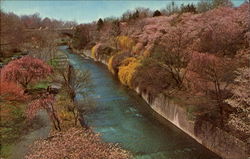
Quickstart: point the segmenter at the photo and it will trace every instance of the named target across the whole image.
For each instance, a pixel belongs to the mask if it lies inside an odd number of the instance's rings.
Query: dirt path
[[[30,145],[36,140],[40,138],[46,138],[49,134],[51,127],[50,121],[48,116],[46,112],[44,111],[40,111],[37,115],[39,123],[42,126],[38,129],[36,129],[34,130],[27,133],[29,134],[24,135],[16,145],[14,146],[12,154],[9,158],[10,159],[24,159],[25,154],[28,152],[29,148]]]

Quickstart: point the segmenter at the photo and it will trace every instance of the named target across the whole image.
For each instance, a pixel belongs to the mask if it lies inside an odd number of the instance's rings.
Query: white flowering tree
[[[229,126],[231,126],[241,131],[248,133],[250,133],[250,86],[250,68],[248,67],[244,67],[237,70],[238,75],[236,79],[235,78],[235,83],[232,88],[231,92],[233,93],[233,96],[225,101],[227,102],[227,103],[233,107],[236,108],[236,112],[230,115],[229,122],[228,121]]]

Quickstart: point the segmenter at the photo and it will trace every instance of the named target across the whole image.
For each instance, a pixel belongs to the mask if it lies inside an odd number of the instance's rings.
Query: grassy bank
[[[48,62],[53,69],[50,74],[31,82],[24,87],[19,88],[15,87],[15,91],[9,92],[8,90],[13,89],[2,81],[0,86],[4,86],[4,90],[1,94],[1,119],[0,123],[1,141],[1,157],[12,159],[20,159],[27,158],[32,159],[41,158],[46,159],[77,158],[94,158],[98,159],[107,158],[125,159],[130,157],[130,155],[127,151],[123,150],[116,145],[103,142],[100,137],[100,135],[95,133],[85,125],[82,127],[84,120],[83,113],[92,108],[94,102],[85,95],[83,101],[79,106],[73,101],[76,94],[76,89],[71,82],[66,83],[70,79],[85,87],[90,86],[90,79],[84,82],[84,78],[88,78],[89,74],[81,70],[72,75],[66,72],[76,71],[68,65],[67,58],[65,54],[57,50],[53,59]],[[91,92],[89,88],[85,94],[89,94]],[[31,60],[35,60],[33,57],[27,57]],[[16,94],[20,95],[19,98],[15,97]],[[23,58],[18,61],[16,61],[17,63],[23,60]],[[55,125],[52,129],[50,125]],[[38,61],[38,63],[43,63],[42,61]],[[9,67],[7,65],[3,70]],[[69,79],[65,80],[68,76]],[[68,70],[70,68],[73,70]]]

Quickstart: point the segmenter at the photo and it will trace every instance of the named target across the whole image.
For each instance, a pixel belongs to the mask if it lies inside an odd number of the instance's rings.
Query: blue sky
[[[36,13],[40,13],[41,18],[47,17],[64,20],[74,20],[79,23],[84,23],[89,22],[103,18],[113,16],[120,17],[126,10],[130,9],[131,10],[138,7],[144,7],[149,8],[153,10],[160,9],[164,8],[167,4],[172,2],[169,0],[163,0],[159,1],[155,0],[149,1],[150,0],[145,1],[141,0],[136,1],[128,0],[123,1],[119,0],[88,0],[90,1],[84,0],[74,0],[70,1],[64,0],[53,0],[49,1],[43,0],[27,0],[29,1],[21,0],[1,0],[1,9],[6,12],[13,12],[18,15],[31,14]],[[176,1],[176,3],[195,3],[198,1],[192,0],[188,1],[188,0],[182,1]],[[233,0],[233,3],[237,6],[243,3],[245,0]]]

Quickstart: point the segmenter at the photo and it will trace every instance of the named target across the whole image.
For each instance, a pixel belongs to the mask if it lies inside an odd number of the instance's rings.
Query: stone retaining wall
[[[250,153],[249,144],[242,141],[221,129],[215,126],[211,123],[206,121],[201,121],[198,123],[189,120],[187,111],[182,107],[178,105],[161,94],[154,98],[155,99],[150,98],[149,93],[142,92],[139,88],[135,89],[135,90],[149,105],[153,110],[166,119],[175,125],[198,142],[217,154],[223,158],[228,159],[250,159]],[[89,58],[93,58],[91,56],[91,52],[87,50],[83,51],[76,51],[81,54]],[[94,61],[102,62],[106,66],[108,62],[100,58]]]

